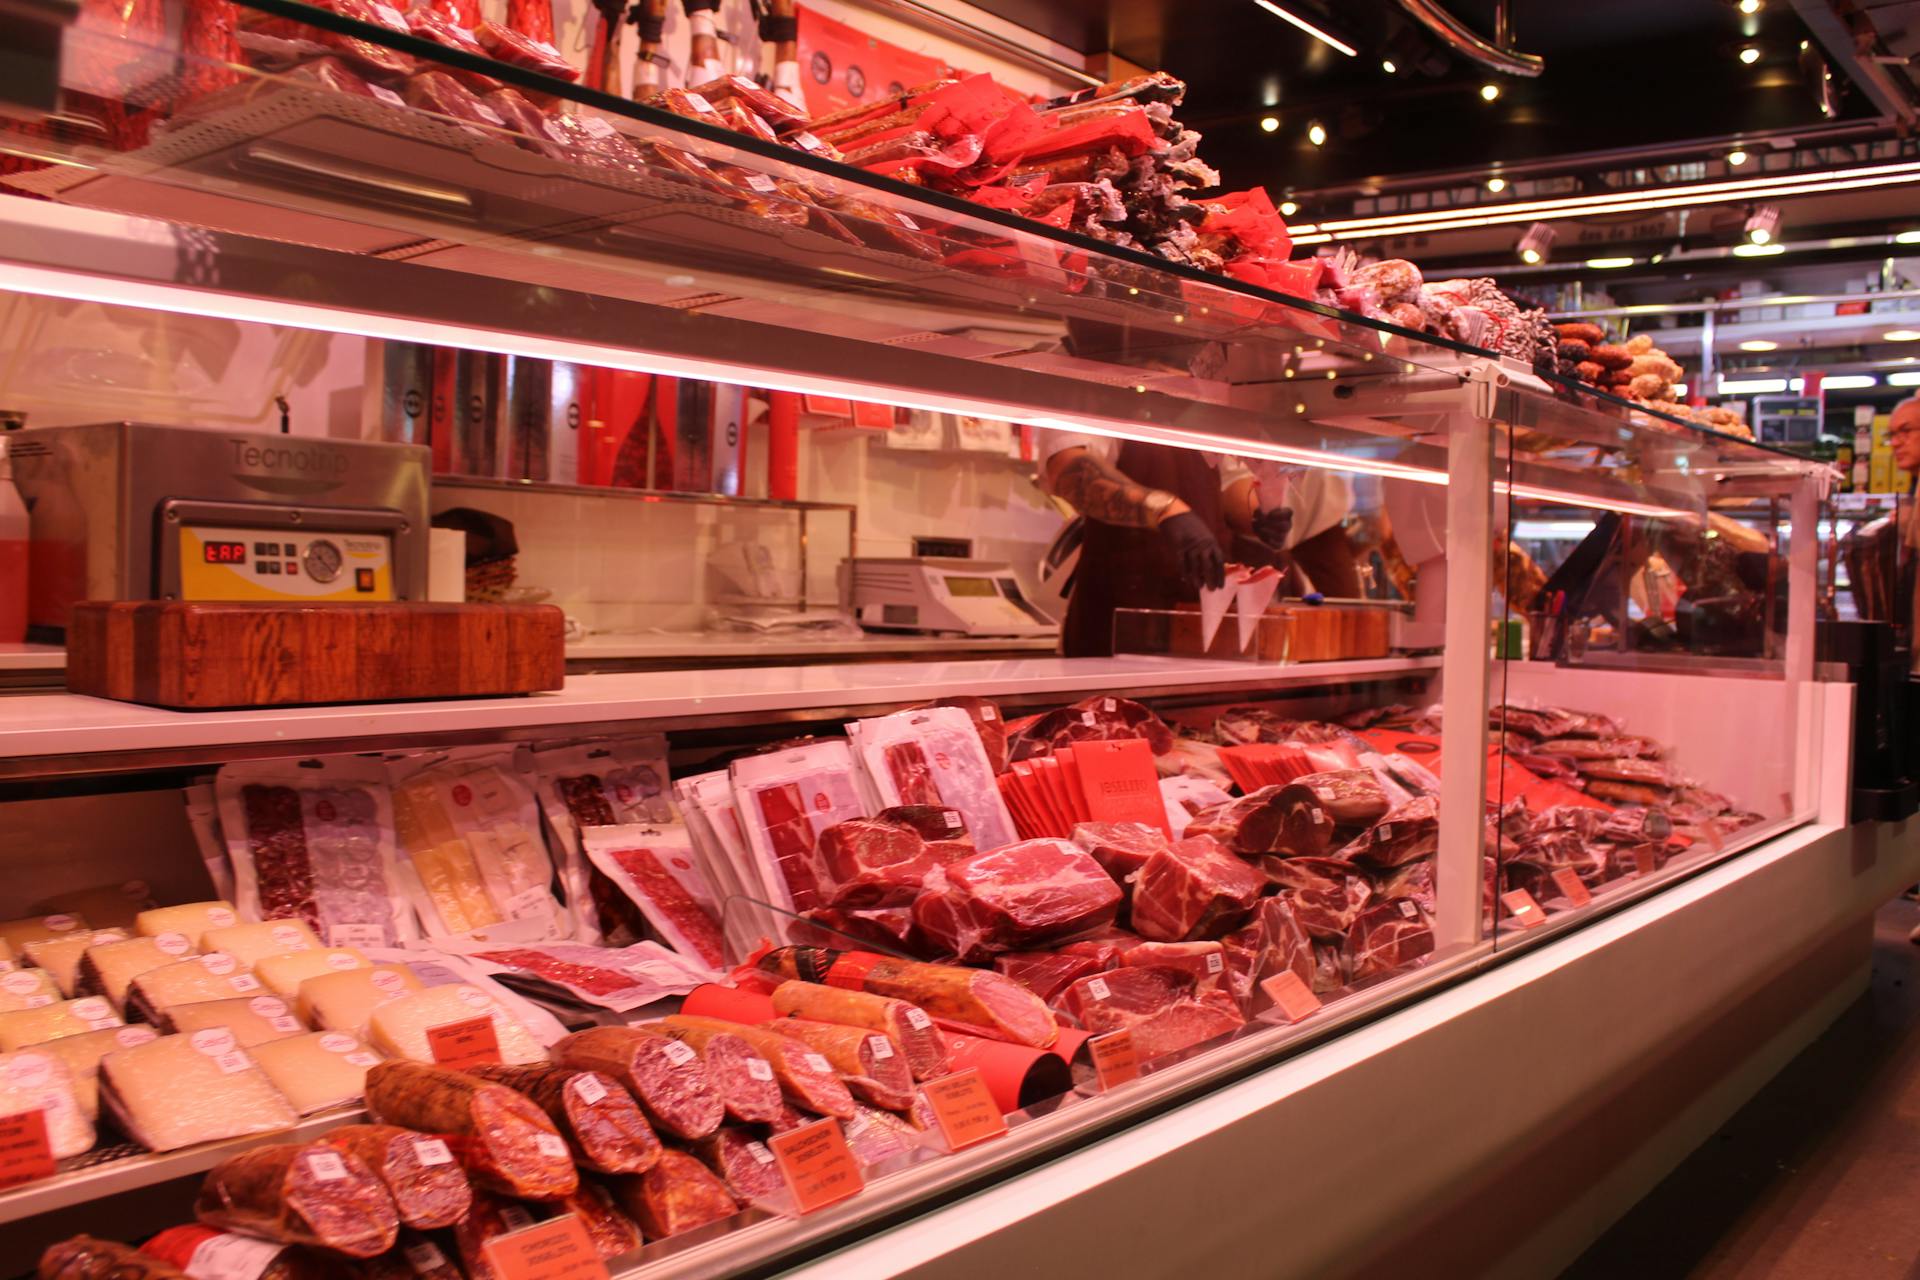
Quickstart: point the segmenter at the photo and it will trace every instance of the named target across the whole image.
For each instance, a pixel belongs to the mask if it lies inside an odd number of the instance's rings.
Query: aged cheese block
[[[298,1121],[293,1107],[224,1028],[214,1028],[191,1033],[164,1036],[137,1047],[116,1050],[103,1056],[100,1065],[101,1102],[126,1132],[151,1151],[171,1151],[184,1146],[288,1128]]]

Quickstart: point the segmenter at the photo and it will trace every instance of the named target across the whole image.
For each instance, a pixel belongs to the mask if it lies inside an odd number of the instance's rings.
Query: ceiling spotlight
[[[1637,260],[1629,255],[1620,257],[1605,257],[1588,259],[1585,264],[1588,268],[1601,270],[1625,268],[1634,265]]]
[[[1739,53],[1739,59],[1743,64],[1752,65],[1760,59],[1760,50],[1755,46],[1749,45],[1742,48]]]
[[[1289,200],[1285,200],[1279,205],[1278,210],[1282,217],[1291,217],[1298,212],[1299,207],[1296,202]]]
[[[1260,122],[1260,127],[1264,132],[1271,133],[1276,132],[1280,126],[1280,121],[1277,117],[1269,115],[1262,118]]]
[[[1726,161],[1728,165],[1735,167],[1743,166],[1749,158],[1747,151],[1737,148],[1727,154]]]
[[[1483,100],[1490,103],[1498,99],[1501,94],[1501,87],[1497,84],[1491,82],[1481,85],[1479,93]]]
[[[1778,244],[1765,244],[1741,243],[1733,247],[1732,252],[1734,256],[1743,257],[1755,257],[1779,255],[1785,252],[1785,246]]]
[[[1743,14],[1752,15],[1758,12],[1763,6],[1762,0],[1738,0],[1737,9]]]
[[[1485,184],[1488,191],[1497,194],[1505,190],[1508,184],[1504,178],[1497,175],[1489,178]]]
[[[1903,342],[1920,341],[1920,330],[1902,329],[1896,329],[1882,334],[1882,340],[1890,342]]]
[[[1518,243],[1517,252],[1521,260],[1528,265],[1537,265],[1545,260],[1556,234],[1552,227],[1544,223],[1536,222],[1529,227]]]
[[[1770,340],[1762,339],[1748,339],[1738,344],[1740,350],[1748,352],[1759,353],[1770,352],[1778,349],[1778,343]]]
[[[1322,146],[1327,140],[1327,131],[1324,125],[1317,120],[1310,123],[1307,129],[1307,137],[1310,143],[1316,147]]]
[[[1894,237],[1895,243],[1904,244],[1920,244],[1920,230],[1910,230],[1897,233]]]
[[[1744,236],[1751,244],[1765,246],[1776,239],[1780,222],[1780,215],[1776,206],[1764,205],[1756,208],[1749,214],[1744,225]]]
[[[1381,65],[1384,72],[1388,74],[1395,74],[1399,70],[1396,64],[1390,57],[1382,60]]]

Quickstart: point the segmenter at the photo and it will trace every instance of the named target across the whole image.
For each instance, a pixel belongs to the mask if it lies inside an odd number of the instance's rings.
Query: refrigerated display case
[[[1033,223],[286,0],[246,6],[378,67],[388,54],[521,87],[579,124],[563,141],[258,66],[86,21],[66,33],[69,113],[49,122],[0,122],[9,187],[44,199],[0,198],[0,286],[9,290],[806,390],[1341,471],[1371,482],[1416,585],[1389,657],[1313,663],[1128,655],[575,676],[561,693],[515,699],[180,714],[47,693],[0,704],[0,821],[23,866],[11,918],[86,885],[136,878],[170,902],[209,896],[176,796],[181,783],[232,763],[667,734],[675,779],[710,771],[743,751],[960,694],[989,699],[1016,718],[1099,697],[1131,698],[1184,731],[1158,770],[1179,777],[1197,755],[1256,796],[1266,778],[1325,831],[1283,846],[1212,815],[1235,850],[1289,889],[1348,895],[1317,936],[1311,1013],[1251,1000],[1245,1023],[1145,1063],[1138,1079],[1105,1089],[1081,1062],[1079,1087],[1013,1114],[1007,1136],[951,1155],[925,1150],[871,1169],[861,1194],[798,1219],[756,1209],[614,1261],[614,1272],[651,1277],[818,1270],[958,1274],[1014,1265],[1135,1274],[1260,1257],[1278,1271],[1359,1271],[1421,1248],[1468,1271],[1554,1257],[1828,1011],[1858,977],[1864,912],[1919,874],[1899,829],[1847,829],[1848,687],[1819,680],[1813,657],[1814,544],[1783,527],[1811,528],[1828,478],[1821,466],[1538,375],[1500,357]],[[0,1194],[0,1235],[12,1255],[103,1220],[136,1235],[185,1218],[184,1191],[244,1139],[157,1155],[110,1147]],[[1586,570],[1530,595],[1511,550],[1524,522],[1547,508],[1594,521]],[[817,944],[821,927],[746,860],[725,908],[736,960],[749,932]],[[1718,540],[1722,521],[1743,529],[1737,565],[1686,584],[1707,624],[1680,626],[1674,595],[1647,565]],[[302,1121],[301,1134],[354,1120],[351,1108]]]

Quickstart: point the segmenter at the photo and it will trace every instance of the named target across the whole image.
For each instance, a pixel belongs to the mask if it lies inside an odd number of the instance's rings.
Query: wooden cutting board
[[[563,613],[551,605],[396,603],[85,602],[74,606],[67,633],[67,688],[78,693],[171,708],[202,709],[498,695],[560,689],[564,681]]]

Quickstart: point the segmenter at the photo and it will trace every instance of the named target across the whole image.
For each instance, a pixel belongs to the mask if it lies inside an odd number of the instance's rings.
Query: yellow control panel
[[[184,526],[179,529],[180,599],[194,601],[393,601],[392,546],[390,536],[380,533],[347,533],[319,530],[260,529]]]

